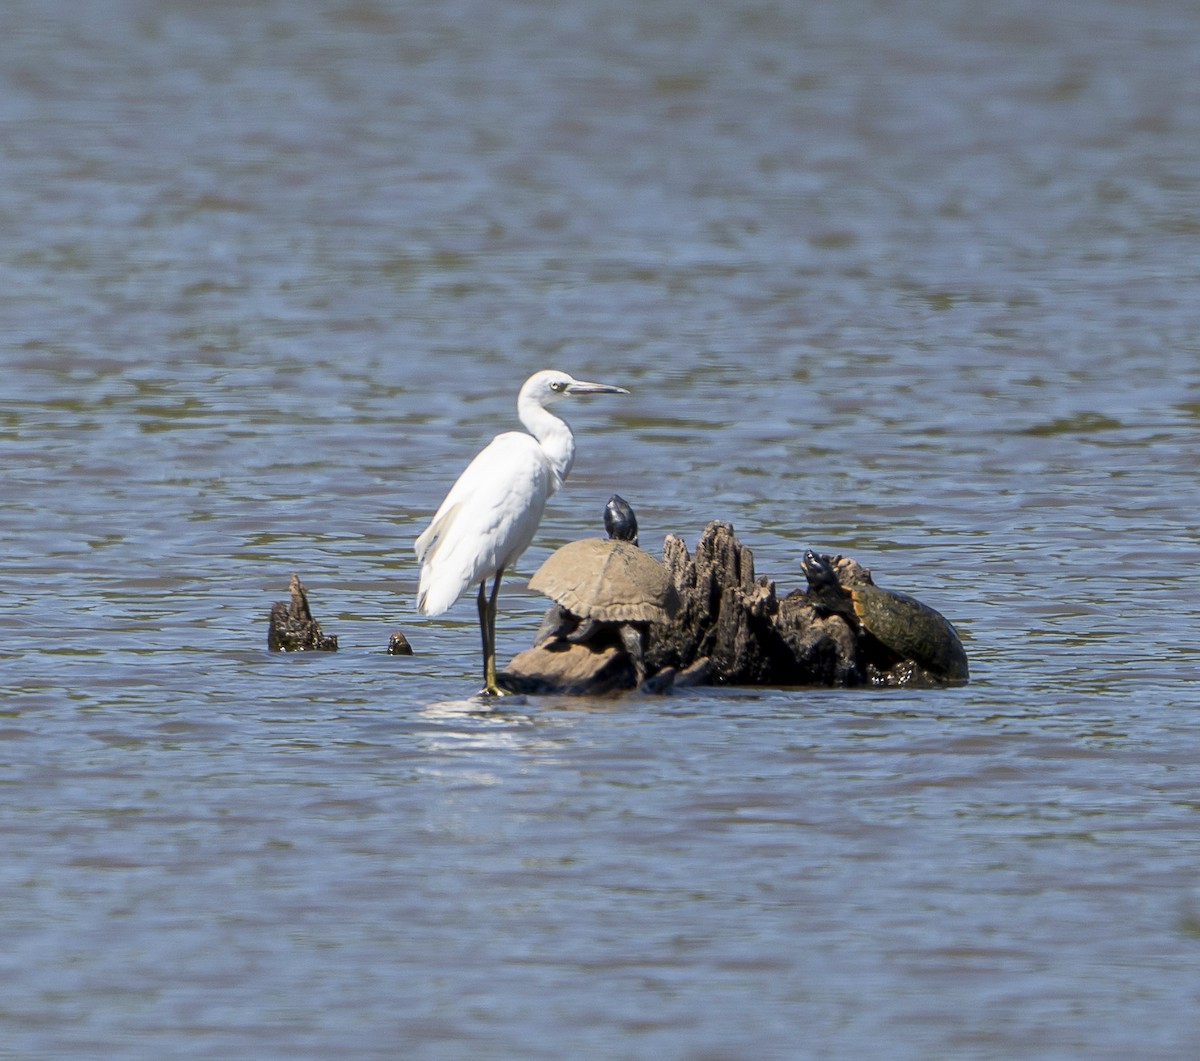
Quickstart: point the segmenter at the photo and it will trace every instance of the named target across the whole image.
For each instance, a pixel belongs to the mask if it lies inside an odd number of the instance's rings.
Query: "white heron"
[[[612,385],[577,381],[565,372],[546,370],[535,373],[522,386],[517,399],[518,417],[529,433],[503,432],[476,456],[453,485],[426,530],[416,539],[415,550],[420,566],[418,608],[428,616],[444,613],[472,584],[479,583],[478,610],[483,650],[485,693],[500,696],[495,669],[495,621],[498,590],[504,572],[527,550],[537,532],[547,499],[560,488],[571,470],[575,453],[574,437],[567,423],[547,407],[570,396],[605,393],[629,394],[626,389]],[[485,590],[488,577],[495,575],[490,597]]]

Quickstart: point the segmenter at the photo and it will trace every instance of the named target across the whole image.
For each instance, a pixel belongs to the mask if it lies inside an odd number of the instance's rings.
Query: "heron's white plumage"
[[[425,614],[439,615],[449,608],[472,585],[511,565],[528,549],[540,523],[547,499],[561,486],[562,480],[535,438],[517,431],[498,435],[469,465],[450,490],[427,530],[416,540],[416,551],[421,567],[417,605]]]
[[[496,595],[502,575],[531,544],[549,498],[561,487],[572,466],[575,452],[574,438],[567,424],[546,407],[573,394],[628,393],[622,387],[578,381],[562,372],[547,370],[533,374],[519,390],[518,417],[530,433],[507,432],[497,436],[467,467],[442,502],[428,528],[416,539],[415,549],[420,566],[418,606],[426,614],[437,615],[447,610],[471,585],[497,576],[490,600],[485,599],[484,586],[480,587],[479,607],[484,649],[485,686],[489,693],[499,693],[494,670],[494,628]]]

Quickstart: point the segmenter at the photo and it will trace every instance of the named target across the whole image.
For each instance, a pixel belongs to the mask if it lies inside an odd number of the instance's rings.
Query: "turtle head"
[[[806,550],[801,563],[801,568],[808,582],[807,601],[821,614],[838,614],[850,620],[854,614],[853,594],[840,582],[836,566],[839,558]]]
[[[805,552],[801,562],[801,567],[811,589],[819,589],[837,587],[838,581],[830,556],[815,553],[811,548]]]
[[[635,545],[638,545],[638,526],[636,516],[631,506],[620,495],[614,494],[609,500],[604,511],[604,527],[610,539],[628,541]]]

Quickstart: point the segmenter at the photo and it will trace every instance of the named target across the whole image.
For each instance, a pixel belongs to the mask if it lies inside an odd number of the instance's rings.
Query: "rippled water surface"
[[[1200,1033],[1200,738],[1197,727],[1197,429],[1200,425],[1200,8],[1181,0],[979,3],[630,2],[11,0],[0,14],[0,535],[0,939],[0,1055],[16,1057],[481,1058],[1192,1058]],[[467,600],[436,621],[417,615],[412,541],[473,451],[515,422],[515,388],[548,365],[631,389],[571,408],[580,454],[519,574],[566,540],[597,533],[604,500],[617,490],[637,507],[646,545],[724,518],[786,593],[805,547],[848,553],[949,615],[967,640],[973,683],[936,691],[692,690],[661,698],[480,700],[475,607]],[[265,651],[267,613],[297,570],[340,653],[276,658]],[[501,658],[528,645],[545,602],[511,577],[501,597]],[[391,658],[382,649],[400,627],[418,654]]]

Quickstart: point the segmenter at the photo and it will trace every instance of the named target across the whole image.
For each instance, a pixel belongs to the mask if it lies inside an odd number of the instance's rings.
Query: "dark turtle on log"
[[[644,657],[646,628],[649,623],[667,623],[679,608],[679,595],[664,566],[636,545],[637,523],[632,508],[615,494],[605,509],[605,525],[609,532],[629,535],[629,539],[584,539],[566,544],[548,557],[531,579],[529,586],[554,600],[535,638],[535,647],[560,639],[572,643],[594,643],[610,631],[620,640],[633,663],[639,685],[645,678]]]
[[[631,506],[619,495],[613,494],[606,505],[603,518],[604,527],[610,539],[626,541],[638,546],[638,526],[636,516]]]
[[[801,566],[808,581],[807,599],[821,613],[839,615],[847,621],[859,636],[878,650],[872,653],[879,671],[888,671],[906,664],[914,665],[936,682],[965,681],[969,678],[967,657],[954,627],[937,611],[913,597],[876,586],[865,569],[849,561],[809,551],[805,553]]]

